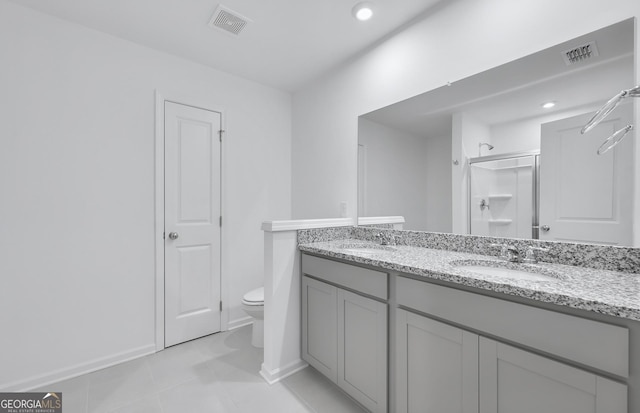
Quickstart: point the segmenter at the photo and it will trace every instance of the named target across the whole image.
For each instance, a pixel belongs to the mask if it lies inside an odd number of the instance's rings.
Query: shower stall
[[[474,235],[515,238],[539,238],[538,220],[539,206],[539,151],[502,154],[472,158],[469,161],[469,209],[469,233]]]

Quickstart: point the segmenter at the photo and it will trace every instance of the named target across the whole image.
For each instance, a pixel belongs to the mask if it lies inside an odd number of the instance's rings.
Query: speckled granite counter
[[[479,274],[454,264],[459,263],[485,265],[490,261],[501,267],[510,267],[508,263],[497,258],[476,254],[402,245],[381,248],[378,244],[367,241],[351,239],[340,239],[331,241],[306,243],[298,245],[301,251],[323,256],[374,266],[389,270],[425,277],[529,299],[640,321],[640,275],[606,270],[547,263],[531,264],[528,269],[549,276],[548,280],[529,280]],[[359,250],[353,246],[371,246],[370,250]]]

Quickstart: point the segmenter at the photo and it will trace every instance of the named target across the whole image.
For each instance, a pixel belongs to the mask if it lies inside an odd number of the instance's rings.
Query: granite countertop
[[[573,266],[547,263],[514,265],[498,258],[475,254],[401,245],[383,246],[372,242],[352,239],[333,240],[334,241],[299,244],[300,251],[378,267],[388,270],[405,273],[534,300],[624,318],[640,321],[640,275],[627,273]],[[531,280],[479,274],[456,264],[488,266],[498,266],[504,268],[519,268],[546,275],[545,280]],[[358,250],[358,247],[368,247],[367,250]]]

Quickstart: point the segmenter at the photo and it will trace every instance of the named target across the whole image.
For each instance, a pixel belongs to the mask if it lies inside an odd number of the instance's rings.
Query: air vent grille
[[[563,59],[567,65],[571,65],[588,60],[599,55],[597,47],[595,42],[590,42],[588,43],[563,52]]]
[[[251,20],[221,5],[219,5],[212,17],[208,26],[220,29],[233,34],[238,35],[246,26]]]

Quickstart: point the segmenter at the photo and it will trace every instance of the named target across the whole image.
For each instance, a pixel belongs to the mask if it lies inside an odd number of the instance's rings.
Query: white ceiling
[[[593,105],[598,107],[619,91],[633,86],[634,76],[634,21],[629,19],[577,38],[459,81],[448,87],[442,87],[364,115],[368,119],[418,136],[439,137],[451,134],[452,114],[463,111],[476,120],[488,125],[507,123]],[[595,40],[600,56],[569,66],[562,59],[563,52]],[[549,101],[558,102],[552,110],[543,109],[540,105]]]
[[[206,26],[220,2],[215,0],[10,0],[15,3],[144,45],[182,57],[211,67],[287,91],[293,91],[342,63],[433,8],[446,1],[442,0],[373,0],[376,10],[374,17],[366,22],[356,21],[351,14],[351,9],[360,0],[223,0],[222,5],[252,20],[238,36]]]

